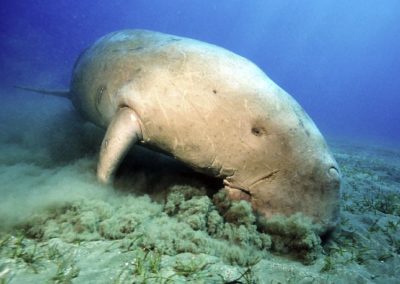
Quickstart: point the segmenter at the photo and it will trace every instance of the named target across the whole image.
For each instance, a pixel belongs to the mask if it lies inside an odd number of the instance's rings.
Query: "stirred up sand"
[[[262,220],[253,215],[246,202],[230,203],[218,191],[221,185],[219,181],[195,173],[169,159],[138,148],[128,156],[118,173],[114,186],[101,186],[96,182],[95,171],[98,149],[104,132],[79,118],[67,101],[61,99],[17,94],[5,101],[0,108],[0,283],[291,283],[400,283],[400,151],[378,147],[358,146],[341,141],[330,143],[345,177],[342,195],[342,215],[340,228],[327,239],[321,240],[310,222],[301,215]]]

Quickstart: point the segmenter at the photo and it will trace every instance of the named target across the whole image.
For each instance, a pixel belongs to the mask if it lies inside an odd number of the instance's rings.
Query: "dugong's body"
[[[290,215],[299,212],[310,217],[326,230],[332,228],[338,221],[340,177],[338,167],[318,129],[296,101],[272,81],[255,65],[244,58],[217,46],[181,37],[141,30],[125,30],[105,35],[80,56],[75,65],[69,95],[76,108],[91,121],[107,130],[102,146],[98,168],[98,178],[104,182],[109,182],[117,166],[133,143],[138,143],[168,154],[197,170],[224,180],[225,188],[230,198],[248,200],[256,212],[267,217],[276,214]]]

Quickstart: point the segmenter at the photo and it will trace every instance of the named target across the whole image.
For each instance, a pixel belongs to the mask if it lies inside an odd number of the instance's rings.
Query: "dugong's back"
[[[118,106],[127,105],[136,111],[141,120],[144,142],[168,153],[201,170],[209,170],[219,175],[230,172],[234,166],[219,165],[219,156],[233,148],[238,139],[247,139],[238,137],[240,132],[250,133],[253,121],[249,120],[249,116],[262,119],[266,114],[266,107],[278,107],[283,104],[273,96],[268,97],[267,89],[272,94],[280,90],[264,73],[248,60],[222,48],[199,41],[154,32],[139,30],[126,30],[107,35],[99,40],[81,56],[76,64],[72,84],[72,92],[76,97],[76,106],[96,124],[107,126]],[[246,154],[235,151],[235,155]],[[287,95],[282,92],[283,100]]]

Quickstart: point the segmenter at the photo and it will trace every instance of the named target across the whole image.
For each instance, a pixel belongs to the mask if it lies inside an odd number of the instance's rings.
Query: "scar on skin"
[[[96,94],[96,109],[100,114],[99,106],[101,102],[103,95],[106,89],[106,86],[104,85],[102,85],[97,89]]]
[[[105,139],[104,141],[103,148],[106,149],[107,149],[109,141],[109,139]]]

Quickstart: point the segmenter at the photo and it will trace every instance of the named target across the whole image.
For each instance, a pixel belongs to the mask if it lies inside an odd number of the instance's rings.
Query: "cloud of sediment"
[[[15,94],[2,102],[0,114],[1,125],[0,134],[0,226],[10,226],[22,221],[38,210],[92,195],[100,196],[107,192],[102,186],[95,182],[94,176],[95,166],[95,149],[99,142],[101,131],[93,126],[83,122],[75,112],[69,102],[64,100],[28,94]]]

